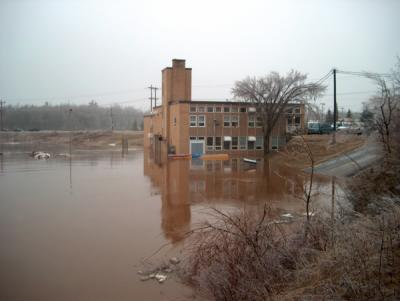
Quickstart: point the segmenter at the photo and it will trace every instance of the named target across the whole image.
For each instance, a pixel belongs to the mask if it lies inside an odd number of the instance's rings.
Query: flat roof
[[[239,101],[214,101],[204,100],[206,101],[198,100],[180,100],[178,101],[173,101],[172,104],[184,103],[195,104],[217,104],[221,105],[225,104],[240,105],[253,105],[255,104],[251,102]],[[288,105],[299,105],[302,103],[294,102],[289,102]]]

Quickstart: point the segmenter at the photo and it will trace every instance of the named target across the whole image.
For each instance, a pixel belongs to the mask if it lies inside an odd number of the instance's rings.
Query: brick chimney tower
[[[163,118],[164,122],[163,126],[163,136],[168,142],[169,138],[169,126],[167,123],[170,119],[170,110],[169,105],[171,102],[184,100],[189,101],[191,100],[191,90],[192,68],[185,68],[185,60],[181,59],[172,59],[172,67],[167,67],[162,70],[162,96]]]

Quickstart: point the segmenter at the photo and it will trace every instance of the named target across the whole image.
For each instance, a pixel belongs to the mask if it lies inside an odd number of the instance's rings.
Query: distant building
[[[191,101],[191,68],[185,68],[185,60],[174,59],[171,66],[162,70],[162,101],[161,105],[154,107],[150,113],[144,116],[144,147],[151,147],[157,152],[164,152],[180,154],[228,153],[233,154],[259,156],[263,155],[264,139],[261,119],[254,105],[246,102],[196,101]],[[286,133],[304,127],[304,104],[291,103],[276,125],[271,136],[270,144],[272,149],[280,147],[286,143]]]

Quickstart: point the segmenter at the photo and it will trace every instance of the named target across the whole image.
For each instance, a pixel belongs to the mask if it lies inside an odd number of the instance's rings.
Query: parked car
[[[333,129],[329,123],[325,123],[313,122],[312,123],[308,123],[308,134],[328,134],[332,132],[333,130]]]

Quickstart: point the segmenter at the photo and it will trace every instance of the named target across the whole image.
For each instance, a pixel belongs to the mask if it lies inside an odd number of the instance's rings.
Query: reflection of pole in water
[[[124,136],[122,136],[121,147],[121,154],[123,158],[128,152],[128,138]]]
[[[4,169],[3,164],[4,164],[3,159],[4,161],[3,154],[3,150],[1,146],[0,155],[0,173],[3,173],[3,167]]]
[[[69,181],[71,192],[72,190],[72,123],[71,118],[72,110],[70,107],[69,112]]]
[[[69,159],[69,178],[70,188],[72,192],[72,158],[70,154]]]
[[[334,219],[334,211],[335,195],[335,176],[332,176],[332,191],[331,208],[331,218],[333,222]]]

